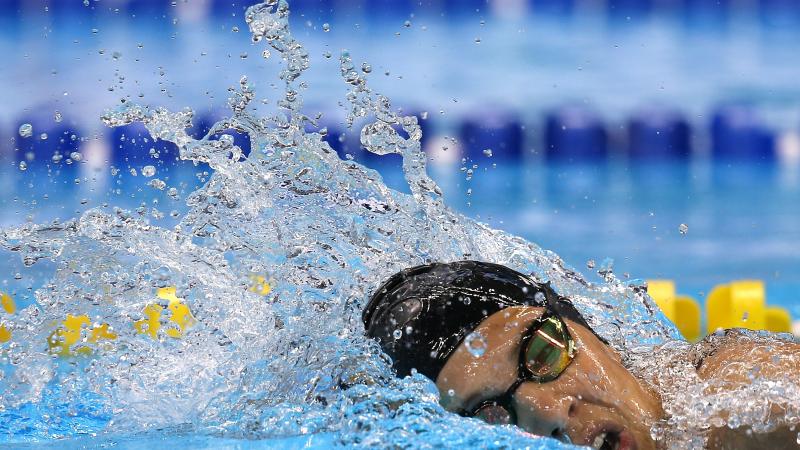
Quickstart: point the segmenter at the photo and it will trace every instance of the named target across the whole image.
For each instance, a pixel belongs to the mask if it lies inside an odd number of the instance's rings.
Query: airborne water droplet
[[[148,166],[144,166],[141,170],[142,175],[145,177],[151,177],[156,174],[156,169],[155,167],[151,165],[146,165]]]
[[[160,190],[164,190],[166,186],[166,183],[162,180],[156,178],[147,183],[149,184],[148,185],[156,189]]]
[[[681,235],[686,235],[688,231],[688,225],[684,223],[681,223],[679,226],[679,231]]]
[[[330,31],[330,25],[327,23],[323,23],[322,28],[325,33],[326,31],[326,33]]]
[[[33,130],[33,126],[29,123],[25,123],[19,126],[19,135],[24,138],[28,138],[28,137],[32,136]]]
[[[487,344],[485,339],[480,332],[475,331],[471,333],[466,337],[464,341],[467,348],[470,353],[476,358],[482,356],[485,352]]]

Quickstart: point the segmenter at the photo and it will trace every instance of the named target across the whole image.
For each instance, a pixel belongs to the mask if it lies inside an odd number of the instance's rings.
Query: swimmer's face
[[[511,403],[517,418],[517,425],[532,434],[562,438],[565,434],[572,443],[606,449],[653,449],[654,445],[649,430],[652,423],[663,416],[659,396],[641,384],[624,367],[615,351],[601,341],[585,327],[565,319],[569,331],[576,343],[576,355],[572,362],[557,379],[545,383],[523,382],[513,394]],[[518,378],[521,340],[533,321],[543,314],[543,307],[511,307],[489,316],[474,330],[483,336],[487,346],[481,356],[474,356],[463,342],[452,354],[439,374],[436,382],[443,406],[453,412],[469,411],[482,402],[504,394]]]

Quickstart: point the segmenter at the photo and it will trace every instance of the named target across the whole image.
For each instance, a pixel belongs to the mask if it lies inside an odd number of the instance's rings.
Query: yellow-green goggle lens
[[[562,322],[553,316],[544,320],[533,332],[527,346],[524,365],[540,381],[548,381],[557,378],[566,368],[572,360],[573,356],[571,340]]]

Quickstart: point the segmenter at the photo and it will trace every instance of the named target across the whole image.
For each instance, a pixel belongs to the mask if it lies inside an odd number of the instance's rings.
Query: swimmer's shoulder
[[[696,368],[698,376],[707,383],[705,392],[712,394],[727,391],[735,392],[750,387],[756,378],[799,384],[797,369],[800,365],[800,343],[790,335],[740,329],[729,329],[713,333],[694,345],[689,355]],[[733,428],[729,426],[713,427],[709,430],[706,448],[712,450],[720,449],[757,450],[767,449],[774,450],[798,448],[797,439],[797,432],[787,425],[781,425],[769,432],[755,434],[749,427],[743,426]],[[787,412],[784,405],[777,403],[771,403],[769,416],[773,418],[785,416]]]
[[[748,376],[752,369],[757,368],[763,376],[784,376],[789,372],[795,372],[800,362],[800,343],[790,335],[748,330],[736,328],[716,331],[695,344],[690,352],[690,359],[694,365],[700,378],[705,379],[723,376],[729,381],[738,381],[747,382]]]

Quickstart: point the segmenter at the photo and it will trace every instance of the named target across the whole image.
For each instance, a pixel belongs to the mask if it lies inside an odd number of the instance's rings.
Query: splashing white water
[[[181,159],[208,164],[215,172],[205,185],[186,198],[189,210],[173,229],[162,228],[121,209],[98,208],[68,222],[24,226],[2,231],[0,244],[31,266],[42,260],[53,261],[54,273],[35,293],[35,303],[8,321],[15,340],[6,350],[0,383],[1,430],[35,439],[98,433],[136,433],[155,429],[254,438],[330,433],[333,443],[370,447],[389,442],[399,447],[505,445],[559,448],[557,440],[534,438],[514,428],[492,427],[443,412],[431,383],[419,375],[398,381],[375,343],[362,336],[361,309],[372,290],[388,276],[404,268],[427,262],[475,259],[501,263],[549,282],[562,294],[570,296],[592,326],[626,357],[626,362],[640,374],[653,375],[642,363],[657,344],[675,342],[678,335],[637,282],[622,283],[605,264],[602,284],[589,283],[554,255],[528,242],[460,216],[445,206],[439,189],[426,173],[417,118],[393,113],[389,100],[368,88],[366,71],[357,71],[346,51],[340,58],[342,76],[348,85],[349,123],[360,117],[374,117],[361,131],[362,145],[375,154],[400,153],[411,196],[386,188],[377,172],[339,158],[319,133],[304,131],[313,121],[303,115],[300,77],[309,64],[308,52],[290,34],[287,2],[271,0],[248,9],[245,17],[255,42],[264,41],[283,59],[285,89],[278,114],[258,118],[249,107],[255,93],[245,76],[230,98],[232,116],[217,123],[199,140],[188,135],[194,113],[127,104],[103,117],[110,127],[142,122],[153,138],[176,143]],[[43,346],[54,326],[67,315],[87,314],[99,326],[106,323],[118,336],[114,341],[91,341],[87,327],[80,343],[94,354],[84,359],[53,358]],[[185,299],[198,323],[179,339],[169,338],[169,315],[163,316],[154,341],[131,327],[161,287],[176,286],[176,297]],[[249,134],[253,152],[246,158],[230,137],[211,138],[229,129]],[[251,289],[253,275],[272,280],[265,296]],[[34,419],[23,421],[21,410]]]

